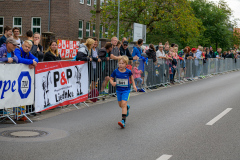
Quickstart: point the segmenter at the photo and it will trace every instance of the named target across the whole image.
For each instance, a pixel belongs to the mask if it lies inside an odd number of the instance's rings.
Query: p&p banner
[[[62,106],[65,105],[78,103],[86,101],[88,97],[88,66],[86,62],[82,61],[60,61],[58,62],[48,62],[38,63],[38,64],[35,70],[35,112],[39,112],[54,108],[58,106]]]
[[[29,65],[19,64],[6,64],[0,63],[0,109],[9,108],[27,105],[32,105],[34,102],[34,69],[29,69]]]

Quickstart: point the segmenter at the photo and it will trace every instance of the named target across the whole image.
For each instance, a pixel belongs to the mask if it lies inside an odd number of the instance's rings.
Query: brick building
[[[55,34],[56,38],[73,40],[82,39],[88,37],[95,36],[94,29],[95,31],[95,25],[91,25],[90,21],[92,16],[90,12],[94,7],[96,0],[0,0],[0,7],[1,5],[0,14],[0,34],[2,34],[4,26],[19,27],[21,30],[21,35],[24,39],[26,31],[30,29],[34,32],[38,32],[42,33],[47,32],[52,32]],[[100,32],[100,39],[104,36],[103,32],[104,30],[103,26],[101,26]],[[50,17],[50,24],[49,21],[49,15]],[[50,2],[50,8],[48,7]]]

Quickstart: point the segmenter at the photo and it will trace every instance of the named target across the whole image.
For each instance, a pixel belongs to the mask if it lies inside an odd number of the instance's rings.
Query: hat
[[[20,45],[19,44],[15,39],[11,38],[7,38],[6,43],[7,45],[7,43],[11,43],[16,46],[16,45]]]
[[[128,45],[128,41],[124,41],[123,44],[124,45]]]
[[[196,51],[196,48],[192,48],[192,52]]]

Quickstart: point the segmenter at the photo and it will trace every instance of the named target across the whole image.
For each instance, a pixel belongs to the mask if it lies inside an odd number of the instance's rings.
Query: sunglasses
[[[124,44],[124,46],[129,46],[125,44]]]

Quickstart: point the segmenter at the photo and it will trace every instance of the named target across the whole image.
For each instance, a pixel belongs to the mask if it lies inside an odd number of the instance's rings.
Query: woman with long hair
[[[57,41],[54,40],[50,42],[50,46],[49,47],[44,55],[44,57],[43,61],[56,61],[61,60],[61,57],[59,53],[58,52],[58,46]]]
[[[98,58],[96,58],[96,60],[91,55],[91,50],[93,47],[95,42],[96,41],[91,38],[89,38],[85,41],[87,42],[85,43],[80,44],[78,52],[76,58],[77,61],[90,61],[94,60],[94,61],[98,61]]]

